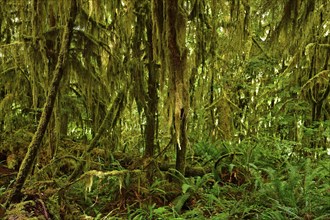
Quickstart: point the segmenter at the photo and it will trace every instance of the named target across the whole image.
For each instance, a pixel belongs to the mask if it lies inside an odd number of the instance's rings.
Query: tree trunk
[[[16,180],[13,187],[14,187],[10,193],[6,203],[7,208],[11,202],[16,201],[20,199],[21,190],[29,174],[33,167],[33,164],[35,160],[48,124],[50,120],[60,83],[62,77],[64,72],[63,68],[68,52],[72,36],[72,32],[77,10],[76,5],[76,1],[72,0],[71,5],[70,14],[65,28],[63,34],[61,47],[57,62],[56,67],[54,71],[54,77],[51,84],[49,92],[38,126],[37,130],[28,148],[28,150],[18,172]]]
[[[156,113],[157,113],[158,99],[157,87],[158,83],[158,71],[155,67],[153,52],[152,26],[152,23],[149,19],[147,22],[147,30],[148,52],[148,92],[147,96],[146,115],[146,149],[145,156],[148,157],[153,158],[155,149],[155,138],[158,131],[156,127],[157,118]],[[154,167],[152,163],[149,167],[148,165],[147,175],[149,182],[153,182],[153,173]]]
[[[186,80],[186,69],[187,49],[185,45],[186,29],[186,21],[187,19],[185,13],[180,5],[179,6],[178,0],[168,0],[166,6],[167,28],[166,26],[167,38],[167,43],[168,47],[166,56],[168,61],[170,78],[170,91],[172,98],[174,109],[174,121],[176,141],[177,141],[176,148],[176,169],[184,175],[185,170],[185,166],[187,142],[187,124],[189,105],[189,101],[188,80]]]

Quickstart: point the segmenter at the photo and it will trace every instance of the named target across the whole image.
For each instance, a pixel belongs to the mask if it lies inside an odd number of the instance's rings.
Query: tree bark
[[[49,92],[37,129],[31,142],[29,146],[28,145],[28,150],[18,172],[17,177],[12,190],[10,193],[5,206],[8,207],[11,202],[18,201],[20,200],[21,190],[29,174],[33,167],[34,162],[36,158],[43,138],[48,124],[50,120],[60,83],[62,77],[64,72],[64,64],[67,57],[72,36],[73,27],[76,15],[77,9],[76,1],[72,0],[71,3],[70,14],[68,18],[67,24],[64,29],[62,39],[62,43],[55,70],[54,71],[54,76],[50,88]]]
[[[147,30],[148,52],[148,91],[147,95],[146,116],[146,149],[145,156],[150,158],[154,158],[155,148],[155,139],[157,135],[157,128],[156,124],[157,120],[157,115],[156,117],[158,102],[158,94],[157,90],[158,80],[158,71],[155,67],[153,52],[154,48],[153,47],[153,35],[152,24],[151,20],[147,20]],[[147,173],[147,177],[150,183],[154,182],[153,181],[154,164],[151,164],[148,168]]]
[[[167,46],[168,44],[167,58],[169,66],[170,80],[171,93],[174,109],[174,120],[175,134],[177,142],[176,147],[176,169],[184,175],[185,171],[185,166],[187,142],[187,124],[189,105],[189,99],[188,80],[186,80],[186,69],[187,49],[185,45],[186,29],[186,23],[187,17],[178,0],[168,0],[166,5],[167,19]]]

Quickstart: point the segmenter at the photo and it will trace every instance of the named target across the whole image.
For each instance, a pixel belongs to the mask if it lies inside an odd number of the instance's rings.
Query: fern
[[[311,163],[311,160],[307,159],[304,163],[296,165],[291,164],[287,161],[284,171],[278,172],[272,169],[268,169],[268,174],[270,177],[270,182],[261,186],[262,188],[258,191],[260,198],[266,198],[264,205],[268,206],[268,209],[272,209],[272,215],[281,213],[281,215],[288,218],[299,219],[303,218],[306,216],[321,216],[327,213],[329,206],[328,202],[330,197],[327,191],[329,188],[329,184],[327,180],[327,170],[322,166],[316,163],[316,164]],[[276,219],[275,216],[271,216]]]

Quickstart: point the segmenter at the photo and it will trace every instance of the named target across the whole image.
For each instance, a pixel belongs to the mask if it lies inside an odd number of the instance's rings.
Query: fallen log
[[[185,171],[185,176],[188,177],[198,176],[202,176],[208,173],[211,173],[212,171],[213,170],[209,167],[204,167],[190,166],[186,166]],[[161,171],[167,171],[171,169],[175,169],[175,164],[173,163],[174,164],[159,163],[158,166]]]
[[[121,166],[127,169],[142,169],[148,166],[151,162],[156,160],[140,157],[138,158],[130,155],[126,155],[122,153],[118,152],[117,152],[113,154],[114,158],[121,164]],[[207,167],[193,166],[188,165],[185,169],[185,176],[187,177],[198,176],[202,176],[213,171],[211,167]],[[169,169],[175,169],[175,163],[167,163],[156,161],[156,165],[157,164],[160,171],[169,171]],[[136,167],[138,166],[145,166],[143,167]]]

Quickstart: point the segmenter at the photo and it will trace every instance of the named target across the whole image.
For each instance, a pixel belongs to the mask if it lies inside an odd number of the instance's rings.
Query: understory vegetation
[[[322,220],[330,219],[330,96],[330,3],[325,0],[218,0],[112,0],[35,0],[27,1],[10,0],[1,2],[0,13],[0,219],[10,220],[31,219],[128,219],[132,220],[177,219],[273,219]]]

